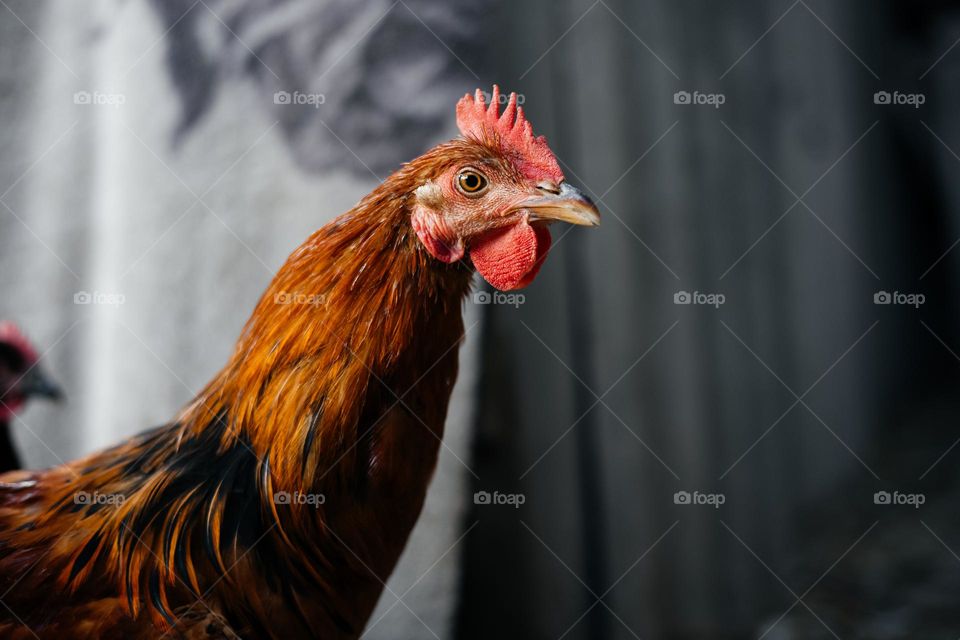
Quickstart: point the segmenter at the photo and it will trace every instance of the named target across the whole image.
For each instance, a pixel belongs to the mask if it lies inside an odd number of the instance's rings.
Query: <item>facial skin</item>
[[[584,194],[566,184],[545,180],[534,182],[524,177],[512,163],[504,158],[491,158],[449,167],[438,176],[417,189],[412,222],[414,229],[428,251],[437,259],[449,263],[462,259],[471,239],[476,238],[491,230],[524,222],[546,224],[557,220],[588,226],[599,225],[599,216],[595,206]]]

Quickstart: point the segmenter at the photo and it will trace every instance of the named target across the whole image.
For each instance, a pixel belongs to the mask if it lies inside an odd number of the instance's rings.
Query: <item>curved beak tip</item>
[[[21,381],[19,385],[20,391],[25,397],[41,397],[56,402],[60,402],[65,399],[65,395],[61,388],[41,371],[37,368],[33,368]]]
[[[598,208],[590,197],[582,191],[563,182],[561,186],[560,198],[565,196],[573,207],[578,210],[582,221],[580,224],[587,226],[599,226],[600,222],[600,216]]]
[[[564,182],[556,193],[540,194],[524,203],[524,208],[531,212],[533,220],[559,221],[577,225],[594,227],[600,225],[600,214],[592,199],[580,190]]]

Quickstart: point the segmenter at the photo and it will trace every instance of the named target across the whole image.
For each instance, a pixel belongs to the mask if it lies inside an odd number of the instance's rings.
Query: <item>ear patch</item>
[[[417,189],[416,195],[417,203],[411,216],[411,225],[422,244],[433,257],[443,262],[448,263],[456,262],[463,257],[465,250],[462,239],[457,237],[441,215],[434,209],[420,202],[421,190],[433,184],[429,183]],[[434,195],[428,188],[423,195],[428,199]],[[432,185],[437,189],[439,194],[439,188]]]
[[[434,209],[441,207],[443,203],[442,190],[435,182],[430,181],[418,187],[415,191],[415,197],[417,202],[422,205],[429,208]]]

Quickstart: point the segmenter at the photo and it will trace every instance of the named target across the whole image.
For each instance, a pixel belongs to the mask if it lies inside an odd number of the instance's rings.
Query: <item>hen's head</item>
[[[438,260],[451,264],[468,256],[475,267],[490,284],[501,290],[517,289],[528,285],[536,275],[552,243],[548,225],[555,221],[591,226],[599,225],[599,214],[594,204],[580,191],[566,183],[558,162],[543,136],[535,137],[515,94],[511,94],[503,112],[499,114],[500,92],[494,85],[489,107],[479,89],[475,96],[465,95],[457,104],[457,122],[463,138],[438,147],[424,157],[432,170],[414,192],[411,222],[419,239],[429,253]]]
[[[39,396],[58,400],[62,394],[58,387],[50,381],[38,365],[38,355],[28,340],[12,322],[0,322],[0,421],[8,421],[21,410],[29,398]]]

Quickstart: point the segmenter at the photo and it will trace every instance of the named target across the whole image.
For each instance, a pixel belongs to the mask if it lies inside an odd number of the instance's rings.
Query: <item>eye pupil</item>
[[[462,191],[469,193],[476,193],[483,189],[486,184],[486,179],[478,173],[471,171],[465,171],[459,175],[459,185]]]

